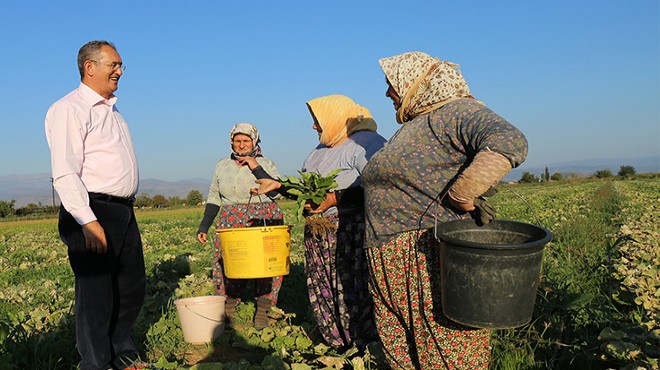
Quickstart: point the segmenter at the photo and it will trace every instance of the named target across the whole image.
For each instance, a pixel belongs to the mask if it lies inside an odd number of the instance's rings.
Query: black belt
[[[121,197],[100,193],[89,192],[89,198],[91,199],[104,201],[109,202],[116,203],[128,206],[133,206],[135,199],[133,196],[129,197]]]

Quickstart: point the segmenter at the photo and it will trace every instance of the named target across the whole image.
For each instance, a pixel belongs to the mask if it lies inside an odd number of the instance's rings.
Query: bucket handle
[[[527,200],[515,191],[510,187],[503,183],[499,185],[501,185],[505,188],[510,191],[523,201],[531,212],[535,219],[538,226],[543,227],[544,227],[541,223],[535,210]]]
[[[265,216],[262,212],[263,226],[264,230],[266,229],[267,225],[265,217]],[[261,195],[259,194],[257,194],[259,201],[259,203],[262,203]],[[248,204],[251,203],[251,200],[253,196],[251,193],[250,196],[248,200]]]
[[[535,210],[527,200],[518,193],[504,183],[500,183],[498,186],[500,185],[510,191],[523,201],[527,206],[529,210],[532,214],[536,220],[536,224],[541,227],[545,227],[541,223]],[[438,215],[437,210],[434,214],[434,237],[438,240],[437,230],[438,224]],[[436,200],[440,204],[448,192],[444,192],[439,195],[439,200],[437,196],[435,202]],[[457,215],[455,211],[451,208],[444,208]]]
[[[184,305],[184,307],[196,315],[205,319],[211,321],[218,323],[222,323],[224,321],[222,320],[216,320],[212,318],[207,317],[193,310],[188,306],[190,305]]]

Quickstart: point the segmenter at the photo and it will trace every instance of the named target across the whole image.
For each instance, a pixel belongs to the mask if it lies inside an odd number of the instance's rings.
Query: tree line
[[[165,197],[159,193],[151,197],[146,193],[142,193],[137,196],[134,205],[138,208],[162,208],[182,206],[196,206],[202,204],[205,198],[199,190],[191,190],[184,199],[178,196]],[[24,207],[15,208],[15,200],[8,201],[0,201],[0,218],[13,217],[20,217],[34,215],[56,214],[59,207],[44,205],[41,202],[37,203],[30,203]],[[551,175],[546,165],[544,173],[539,176],[529,172],[523,172],[519,182],[524,183],[546,182],[563,180],[564,176],[560,173],[554,173]],[[636,171],[633,166],[625,165],[620,167],[617,176],[626,179],[630,179],[636,177]],[[610,169],[603,169],[596,172],[589,177],[598,179],[614,177],[614,175]]]
[[[151,198],[147,193],[142,193],[137,196],[135,200],[134,206],[138,208],[162,208],[180,206],[196,206],[201,204],[205,199],[201,192],[197,190],[191,190],[184,199],[178,196],[166,197],[158,193]],[[57,214],[59,206],[45,205],[41,203],[30,203],[24,207],[15,208],[15,200],[7,201],[0,201],[0,218],[17,217],[46,215]]]
[[[548,167],[545,167],[545,172],[539,176],[529,172],[523,172],[519,182],[524,183],[546,182],[553,181],[558,181],[563,179],[562,173],[555,173],[551,175],[550,174]],[[636,174],[636,170],[633,166],[625,165],[620,167],[617,176],[621,178],[628,179],[634,178]],[[613,177],[614,175],[610,169],[603,169],[597,171],[589,177],[592,178],[604,178]]]

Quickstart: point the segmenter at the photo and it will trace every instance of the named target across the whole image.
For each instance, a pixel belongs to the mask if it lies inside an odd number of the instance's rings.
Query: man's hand
[[[106,253],[108,248],[107,242],[104,230],[103,228],[97,220],[95,220],[86,224],[82,226],[82,229],[85,240],[86,248],[95,253],[101,254],[102,253]]]

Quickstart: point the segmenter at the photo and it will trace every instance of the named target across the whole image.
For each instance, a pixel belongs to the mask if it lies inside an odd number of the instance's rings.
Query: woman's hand
[[[250,188],[250,195],[257,195],[269,193],[271,191],[279,189],[282,185],[278,181],[270,179],[259,179],[254,182],[260,185],[259,188]]]
[[[236,161],[239,166],[243,166],[247,165],[251,170],[259,166],[259,164],[257,161],[255,157],[249,156],[239,156]]]
[[[459,202],[455,200],[450,196],[448,198],[449,202],[452,207],[453,208],[461,212],[469,212],[475,210],[474,201],[464,202]]]
[[[317,206],[310,202],[306,203],[304,207],[306,209],[312,214],[316,214],[324,212],[331,207],[337,205],[337,201],[335,192],[326,193],[326,199]]]
[[[207,240],[207,233],[201,232],[200,231],[197,235],[197,238],[200,243],[205,244],[206,244]]]

